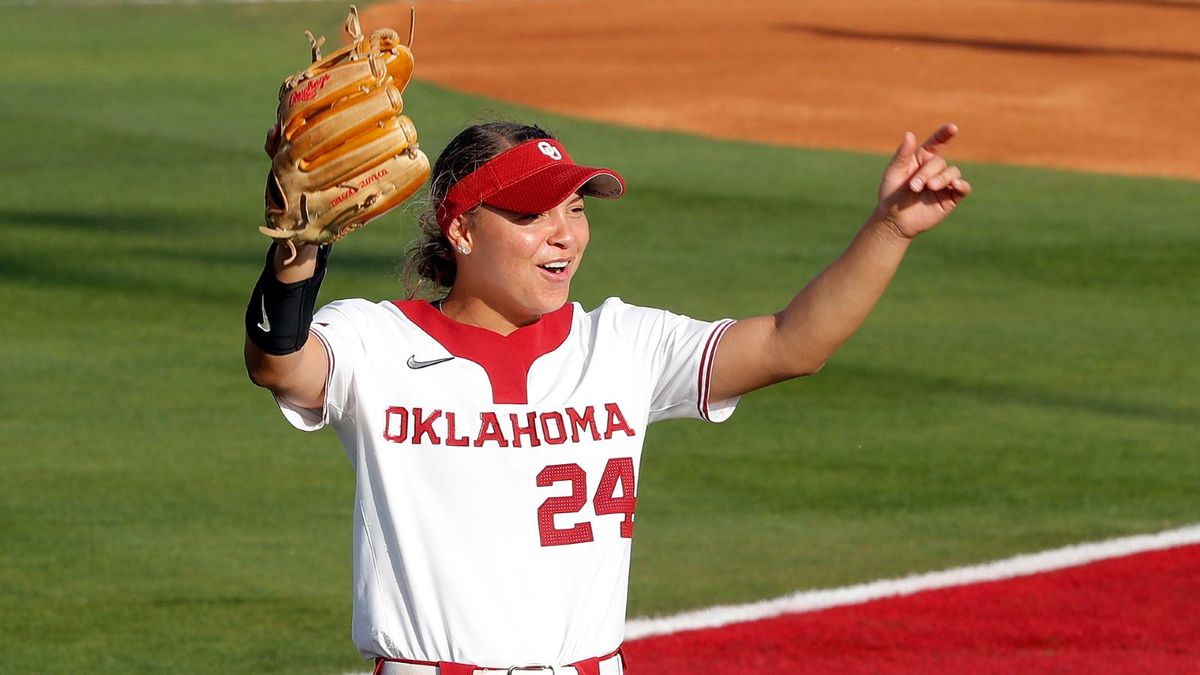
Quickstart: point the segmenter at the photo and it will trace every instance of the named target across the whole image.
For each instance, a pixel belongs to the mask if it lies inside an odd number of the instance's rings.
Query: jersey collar
[[[566,340],[570,332],[574,310],[573,304],[569,303],[555,311],[545,314],[535,323],[520,328],[506,336],[481,328],[452,320],[427,301],[397,300],[392,302],[414,324],[444,347],[449,354],[479,364],[486,372],[491,384],[494,404],[528,404],[528,374],[533,363],[539,358],[559,348]]]

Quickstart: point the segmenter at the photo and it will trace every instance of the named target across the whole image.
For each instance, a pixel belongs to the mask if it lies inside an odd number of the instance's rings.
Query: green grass
[[[334,33],[346,11],[338,2],[281,6],[5,7],[3,25],[0,182],[6,187],[0,218],[1,341],[6,357],[0,432],[0,672],[330,673],[363,668],[349,641],[351,472],[334,435],[294,433],[243,375],[240,318],[266,243],[257,232],[266,162],[260,148],[279,80],[306,55],[305,27]],[[1195,343],[1200,333],[1200,184],[969,165],[977,192],[946,226],[919,241],[875,315],[821,374],[750,395],[727,425],[665,422],[650,435],[644,459],[631,597],[632,614],[661,613],[951,566],[1089,539],[1155,530],[1200,520],[1200,370]],[[417,82],[405,97],[431,154],[483,109],[547,124],[585,161],[617,166],[632,185],[626,199],[590,206],[594,237],[575,297],[589,307],[610,295],[708,318],[773,312],[841,250],[868,211],[883,158],[763,147],[595,125],[475,99]],[[395,264],[410,232],[411,209],[376,222],[339,245],[322,297],[395,297]]]

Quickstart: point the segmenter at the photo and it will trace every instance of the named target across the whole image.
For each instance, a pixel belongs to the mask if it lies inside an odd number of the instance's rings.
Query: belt
[[[377,658],[373,675],[625,675],[624,654],[619,649],[612,653],[563,666],[541,665],[520,665],[504,667],[486,666],[440,661],[427,661]]]

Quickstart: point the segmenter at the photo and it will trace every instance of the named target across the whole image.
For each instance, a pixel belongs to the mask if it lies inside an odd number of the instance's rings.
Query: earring
[[[470,250],[467,246],[460,244],[457,248],[458,252],[464,255],[470,255]]]

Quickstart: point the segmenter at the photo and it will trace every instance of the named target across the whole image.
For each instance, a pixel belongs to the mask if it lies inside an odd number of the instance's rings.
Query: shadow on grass
[[[0,214],[0,226],[19,228],[32,231],[51,229],[75,230],[92,233],[117,233],[124,232],[167,233],[180,225],[173,217],[163,214],[141,213],[119,213],[111,211],[88,212],[15,210],[2,210]]]
[[[1001,404],[1029,405],[1042,409],[1062,409],[1110,417],[1139,419],[1200,429],[1200,410],[1192,408],[1144,404],[1118,400],[1081,391],[1058,391],[1015,383],[988,382],[889,369],[872,368],[859,365],[843,365],[838,369],[861,377],[868,381],[902,382],[907,391],[919,390],[975,399],[992,405]]]
[[[11,235],[19,231],[27,237],[47,232],[45,244],[0,249],[0,280],[42,288],[65,288],[73,291],[130,293],[142,297],[172,296],[190,301],[222,303],[243,303],[262,267],[269,242],[250,227],[243,230],[210,227],[212,222],[228,222],[229,218],[195,214],[177,215],[149,212],[115,212],[0,210],[0,228]],[[399,240],[393,245],[340,244],[331,258],[334,269],[348,273],[399,278],[405,247]],[[163,268],[177,268],[178,273],[163,274]]]
[[[155,277],[143,271],[119,267],[110,260],[90,266],[62,264],[48,265],[36,260],[11,257],[9,252],[0,253],[0,280],[43,289],[58,288],[90,295],[107,292],[146,298],[173,298],[182,302],[200,302],[222,304],[245,301],[231,292],[207,286],[202,283],[189,283],[176,278]],[[246,286],[246,296],[253,284],[252,277]]]
[[[222,225],[245,219],[228,214],[181,211],[175,214],[149,211],[119,212],[109,209],[101,211],[31,210],[11,210],[0,210],[0,225],[8,232],[70,231],[85,234],[90,242],[111,242],[112,250],[168,260],[238,264],[251,260],[258,266],[270,240],[257,234],[253,224],[245,226]],[[408,242],[398,240],[395,244],[368,251],[352,250],[343,244],[337,251],[339,264],[355,269],[374,269],[395,267],[402,259]],[[161,235],[164,246],[148,246],[146,238],[134,242],[122,242],[117,235],[124,233]],[[262,247],[249,243],[244,247],[238,240],[242,239],[238,226],[246,233],[245,241],[257,241]],[[411,231],[400,223],[400,234]]]
[[[269,244],[266,238],[244,247],[240,246],[221,249],[198,249],[192,246],[173,248],[131,247],[125,250],[150,259],[175,262],[236,266],[245,265],[253,270],[253,275],[256,279],[264,263]],[[373,251],[359,250],[336,246],[330,257],[330,269],[376,274],[397,275],[403,262],[404,247],[398,245],[394,250],[385,248]]]

